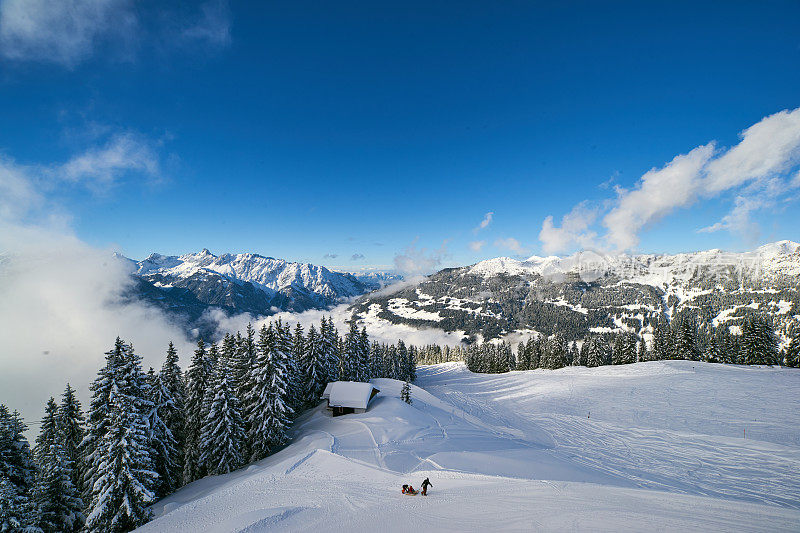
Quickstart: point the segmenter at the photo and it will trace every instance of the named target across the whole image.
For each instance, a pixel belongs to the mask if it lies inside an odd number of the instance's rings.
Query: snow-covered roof
[[[369,383],[342,381],[338,381],[329,384],[330,388],[329,405],[332,407],[343,407],[361,409],[366,409],[369,402],[373,394],[373,390],[380,392],[373,385]]]
[[[331,390],[334,382],[329,382],[326,386],[322,395],[322,399],[329,399],[330,397]]]

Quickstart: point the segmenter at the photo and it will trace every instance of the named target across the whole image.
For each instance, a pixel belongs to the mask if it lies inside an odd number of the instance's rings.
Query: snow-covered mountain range
[[[779,241],[742,254],[713,250],[690,253],[633,255],[584,251],[568,257],[533,257],[523,260],[504,257],[487,260],[470,266],[442,270],[418,284],[391,294],[367,295],[354,306],[354,311],[366,320],[386,320],[418,327],[434,327],[452,331],[463,331],[465,336],[498,337],[515,331],[547,334],[561,332],[574,339],[580,339],[590,332],[633,331],[646,334],[660,318],[669,318],[691,309],[716,326],[722,322],[734,327],[748,312],[759,312],[774,316],[778,330],[800,314],[800,244],[790,241]]]
[[[207,248],[198,253],[191,253],[178,256],[166,256],[154,253],[142,261],[131,261],[136,283],[131,295],[145,299],[172,313],[184,314],[191,321],[197,320],[208,307],[218,307],[230,313],[248,312],[257,315],[268,315],[278,311],[301,311],[324,308],[369,291],[371,286],[360,281],[351,274],[332,271],[324,267],[305,263],[297,263],[250,253],[213,255]]]

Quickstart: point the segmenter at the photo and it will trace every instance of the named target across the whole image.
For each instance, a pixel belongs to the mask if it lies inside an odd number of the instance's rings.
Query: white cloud
[[[638,234],[641,229],[671,213],[675,208],[689,206],[696,200],[700,185],[701,170],[715,152],[713,142],[694,149],[687,154],[676,156],[670,163],[659,169],[652,169],[644,174],[633,190],[617,189],[618,195],[616,206],[603,218],[603,224],[608,230],[606,238],[613,247],[620,250],[630,249],[638,245]]]
[[[483,220],[479,224],[478,226],[473,229],[473,233],[477,234],[480,231],[488,227],[492,221],[494,212],[487,212],[484,216]]]
[[[791,165],[800,161],[800,108],[791,111],[785,110],[766,117],[740,134],[741,142],[708,164],[708,176],[704,184],[706,192],[711,195],[739,186],[753,180],[768,178],[789,169]]]
[[[562,218],[560,227],[555,227],[553,223],[553,216],[545,217],[538,239],[543,243],[542,247],[545,253],[552,254],[568,251],[575,244],[585,248],[591,246],[596,236],[595,232],[587,231],[596,219],[598,210],[590,207],[587,202],[583,202],[573,207],[571,211]]]
[[[7,159],[0,161],[0,312],[0,381],[1,401],[22,411],[28,420],[38,420],[47,397],[59,395],[68,381],[78,390],[84,404],[88,399],[88,386],[103,362],[104,352],[111,348],[118,335],[134,344],[147,366],[160,366],[169,340],[175,341],[184,363],[188,362],[191,346],[182,329],[171,324],[159,310],[139,302],[128,302],[124,297],[125,290],[131,286],[130,265],[114,256],[111,250],[95,248],[81,241],[64,223],[64,218],[52,218],[49,214],[60,209],[47,198],[47,193],[54,185],[56,171],[49,167],[24,166]]]
[[[16,220],[22,218],[34,207],[38,207],[43,202],[43,198],[27,175],[28,169],[6,159],[0,159],[0,220]]]
[[[344,303],[329,310],[311,310],[300,313],[281,312],[269,317],[254,317],[248,314],[244,314],[228,317],[219,310],[208,312],[208,320],[218,324],[217,333],[221,335],[230,332],[243,331],[250,322],[257,330],[262,325],[279,319],[292,325],[300,323],[306,333],[312,324],[318,329],[322,317],[331,317],[340,334],[344,334],[348,328],[348,322],[351,318],[350,303]],[[360,324],[366,327],[371,340],[394,345],[401,338],[405,343],[418,345],[437,344],[458,345],[464,336],[459,332],[449,332],[436,328],[417,329],[403,324],[395,324],[372,316],[361,319]],[[382,290],[394,292],[400,290],[395,284]],[[403,288],[419,282],[420,277],[412,282],[402,282]]]
[[[6,58],[18,60],[31,60],[58,63],[71,67],[91,56],[100,42],[113,36],[117,40],[126,40],[130,38],[137,24],[133,1],[128,0],[1,0],[0,5],[0,49]]]
[[[494,246],[500,248],[509,250],[514,252],[515,254],[520,255],[524,254],[528,252],[528,250],[522,246],[518,240],[512,237],[498,239],[494,242]]]
[[[480,252],[483,247],[487,244],[487,241],[483,240],[479,240],[481,241],[473,241],[469,243],[469,246],[472,251],[476,252]]]
[[[618,197],[608,202],[609,208],[601,223],[607,229],[603,239],[608,247],[620,250],[632,249],[638,245],[640,232],[676,210],[732,191],[737,193],[730,213],[720,221],[698,231],[711,232],[724,230],[736,233],[750,241],[758,234],[758,228],[749,215],[755,211],[795,199],[786,194],[800,185],[800,173],[788,177],[800,160],[800,108],[792,110],[785,110],[766,117],[741,133],[741,141],[730,149],[717,151],[715,141],[699,147],[686,154],[677,156],[662,168],[652,169],[643,175],[631,190],[616,187]],[[592,234],[581,222],[572,219],[579,229],[570,231],[566,221],[571,216],[567,214],[560,229],[554,226],[552,215],[545,218],[540,236],[544,248],[555,251],[576,243],[582,246],[581,239]]]
[[[124,175],[131,172],[151,178],[158,178],[160,174],[159,156],[153,143],[142,137],[132,133],[123,133],[112,136],[105,145],[93,148],[52,169],[53,175],[72,182],[83,182],[95,187],[106,187],[112,184]]]
[[[0,55],[10,60],[60,64],[65,67],[72,68],[102,51],[110,51],[129,60],[140,47],[165,44],[172,47],[184,44],[206,44],[213,47],[224,47],[230,44],[230,14],[227,0],[213,0],[200,5],[199,10],[185,17],[177,8],[168,9],[161,6],[157,9],[146,10],[140,3],[128,0],[0,0]],[[180,20],[179,27],[166,27],[161,20]]]
[[[394,258],[394,262],[395,270],[407,276],[427,275],[434,271],[441,263],[443,259],[447,254],[446,241],[444,241],[439,249],[431,251],[425,248],[417,249],[416,244],[419,238],[416,238],[402,253],[398,253]]]

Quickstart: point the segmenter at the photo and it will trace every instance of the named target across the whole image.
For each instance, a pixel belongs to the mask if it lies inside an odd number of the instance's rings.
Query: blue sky
[[[137,259],[155,251],[174,255],[207,247],[215,253],[244,251],[352,269],[399,263],[424,270],[502,255],[561,254],[583,247],[648,252],[673,252],[716,247],[740,249],[779,239],[800,240],[799,209],[800,106],[800,5],[796,2],[561,2],[548,5],[532,2],[199,2],[189,5],[119,0],[71,0],[72,10],[47,8],[38,0],[0,0],[0,193],[13,200],[4,213],[37,225],[56,217],[92,246],[111,247]],[[762,125],[743,137],[739,133],[753,125]]]

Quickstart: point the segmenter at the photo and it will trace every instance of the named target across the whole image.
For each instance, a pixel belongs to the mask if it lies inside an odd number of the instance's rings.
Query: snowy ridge
[[[470,267],[469,273],[489,277],[501,274],[511,275],[534,274],[546,277],[565,277],[570,274],[593,277],[604,275],[613,275],[623,279],[645,284],[657,285],[688,280],[703,270],[723,270],[729,267],[737,269],[746,275],[767,277],[782,276],[800,276],[800,244],[785,240],[762,246],[753,251],[740,253],[728,252],[716,249],[691,253],[630,255],[624,254],[603,254],[591,251],[583,251],[564,258],[554,256],[544,257],[533,256],[523,261],[505,257],[482,261]]]
[[[410,406],[399,399],[401,382],[381,378],[373,383],[381,390],[366,413],[331,418],[320,406],[300,416],[293,429],[293,443],[274,455],[231,474],[198,480],[152,506],[156,519],[139,530],[145,532],[392,531],[770,531],[795,531],[800,519],[800,399],[796,369],[741,367],[674,360],[590,369],[574,367],[553,371],[539,370],[490,375],[472,374],[459,362],[420,368]],[[402,483],[418,484],[428,476],[434,485],[429,497],[400,495]]]
[[[184,279],[198,273],[207,272],[215,273],[233,281],[249,282],[270,295],[289,288],[297,288],[315,293],[326,299],[333,300],[356,296],[365,293],[364,286],[351,276],[331,271],[324,267],[305,263],[295,263],[251,253],[214,255],[206,249],[198,253],[175,256],[165,256],[155,253],[137,264],[136,275],[143,276],[158,274],[164,276]]]

